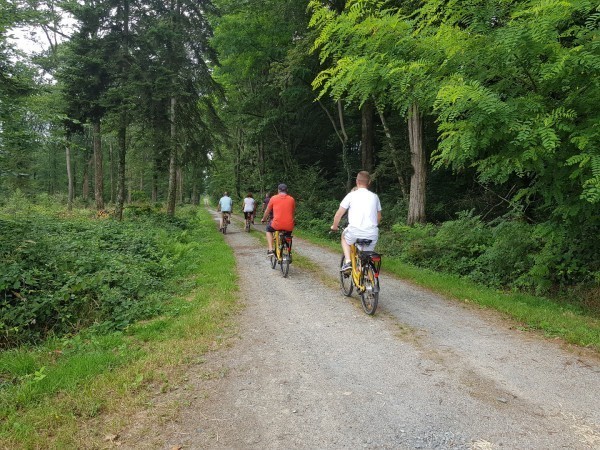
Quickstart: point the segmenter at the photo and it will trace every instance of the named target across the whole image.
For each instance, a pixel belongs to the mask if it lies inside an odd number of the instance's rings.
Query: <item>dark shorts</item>
[[[266,228],[265,228],[267,232],[271,232],[273,233],[276,231],[291,233],[293,231],[287,230],[277,230],[272,227],[271,222],[270,220],[266,225]]]
[[[250,211],[252,212],[244,212],[244,215],[245,219],[251,219],[253,216],[254,212]]]

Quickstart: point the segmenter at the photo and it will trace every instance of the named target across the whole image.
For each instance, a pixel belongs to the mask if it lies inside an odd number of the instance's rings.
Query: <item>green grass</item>
[[[516,292],[503,292],[485,287],[455,275],[446,274],[416,267],[402,262],[395,258],[385,258],[385,251],[381,250],[383,254],[383,265],[384,275],[391,274],[445,296],[461,301],[500,311],[513,320],[517,321],[517,326],[523,329],[537,330],[551,337],[558,337],[569,343],[600,351],[600,320],[596,317],[588,315],[582,309],[572,305],[547,298]],[[295,231],[298,236],[331,249],[341,251],[339,241],[309,232]]]
[[[234,256],[215,227],[211,217],[205,210],[200,210],[193,229],[188,232],[187,239],[164,243],[174,246],[174,277],[170,280],[171,300],[160,317],[134,324],[119,333],[99,334],[92,329],[73,337],[49,340],[44,345],[10,350],[0,353],[0,448],[77,448],[106,445],[102,440],[104,436],[127,424],[134,412],[144,407],[152,387],[173,385],[184,376],[187,365],[197,360],[202,353],[221,344],[232,331],[232,314],[237,308],[237,281]],[[93,419],[94,427],[82,425]]]

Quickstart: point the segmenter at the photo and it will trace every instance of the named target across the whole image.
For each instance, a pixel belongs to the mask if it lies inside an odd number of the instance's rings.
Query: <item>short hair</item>
[[[356,179],[357,183],[368,185],[369,185],[370,181],[370,176],[369,172],[365,171],[360,171],[357,175]]]
[[[228,196],[229,195],[228,191],[225,191],[224,194],[224,196]]]
[[[247,197],[253,197],[253,196],[252,192],[248,192]]]

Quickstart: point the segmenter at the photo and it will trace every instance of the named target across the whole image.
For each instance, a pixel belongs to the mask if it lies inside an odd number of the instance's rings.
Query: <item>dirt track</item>
[[[123,433],[122,448],[176,448],[289,449],[293,448],[486,449],[600,449],[600,361],[596,355],[517,330],[495,313],[452,302],[383,274],[381,281],[380,307],[373,318],[362,313],[356,294],[349,300],[330,284],[324,285],[315,275],[292,264],[288,280],[269,267],[265,249],[253,234],[245,233],[235,220],[225,238],[236,252],[244,309],[240,316],[238,332],[227,349],[207,355],[205,365],[191,373],[184,398],[188,405],[173,419],[144,431],[143,435]],[[327,277],[336,280],[339,255],[295,238],[294,251],[319,263]]]

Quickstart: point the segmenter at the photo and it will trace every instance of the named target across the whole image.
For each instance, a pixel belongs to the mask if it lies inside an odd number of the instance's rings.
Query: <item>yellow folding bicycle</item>
[[[364,251],[362,248],[371,244],[372,240],[362,239],[357,239],[356,243],[351,246],[351,256],[352,270],[340,271],[340,279],[341,289],[344,295],[350,297],[355,286],[361,298],[362,308],[366,314],[373,315],[377,309],[379,293],[379,276],[381,264],[381,255],[373,251]],[[340,267],[344,265],[345,259],[344,255],[342,255]]]
[[[271,257],[271,265],[274,270],[278,263],[284,278],[288,276],[289,270],[289,266],[292,261],[292,232],[284,231],[274,231],[274,253]]]

